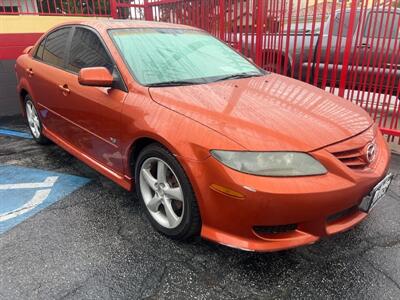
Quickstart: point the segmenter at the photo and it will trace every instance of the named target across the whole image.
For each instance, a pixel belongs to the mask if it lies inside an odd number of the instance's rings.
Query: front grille
[[[335,152],[332,153],[334,156],[347,166],[352,169],[363,169],[368,166],[368,163],[363,154],[364,147],[360,147],[360,148],[353,149],[345,151]]]
[[[274,234],[285,233],[296,230],[297,228],[297,224],[287,224],[287,225],[267,226],[254,226],[253,228],[256,233],[261,234]]]

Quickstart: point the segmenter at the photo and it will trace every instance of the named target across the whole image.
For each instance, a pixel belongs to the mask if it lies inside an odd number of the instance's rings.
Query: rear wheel
[[[201,221],[196,199],[190,183],[182,167],[173,155],[167,150],[159,144],[151,144],[142,150],[137,159],[135,169],[135,178],[137,195],[141,202],[148,218],[153,227],[160,232],[174,239],[183,240],[200,233]]]
[[[45,144],[49,144],[50,140],[45,137],[42,132],[42,124],[39,117],[38,113],[32,100],[28,94],[25,98],[25,109],[28,126],[33,137],[36,142],[43,145]]]

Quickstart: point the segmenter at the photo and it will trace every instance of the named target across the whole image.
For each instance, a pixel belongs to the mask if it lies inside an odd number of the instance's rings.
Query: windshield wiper
[[[153,83],[146,85],[149,87],[160,87],[175,86],[192,85],[200,84],[204,82],[186,81],[165,81],[167,82]]]
[[[232,79],[239,79],[243,78],[258,77],[262,76],[265,74],[257,73],[237,73],[239,74],[226,75],[228,76],[221,77],[214,81],[222,81]]]

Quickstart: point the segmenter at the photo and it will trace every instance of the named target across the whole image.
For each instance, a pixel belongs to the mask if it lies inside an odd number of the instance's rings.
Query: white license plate
[[[393,178],[393,174],[388,174],[385,178],[378,183],[368,195],[364,197],[360,205],[359,206],[360,210],[367,212],[369,212],[378,202],[380,200],[384,197],[388,190],[390,185]]]

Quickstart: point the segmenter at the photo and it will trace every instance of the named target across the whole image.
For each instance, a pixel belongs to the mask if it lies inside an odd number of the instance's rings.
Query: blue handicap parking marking
[[[13,130],[4,128],[0,128],[0,135],[9,136],[24,138],[28,139],[32,139],[32,135],[30,133],[26,132]]]
[[[55,202],[65,197],[90,181],[90,179],[82,177],[60,173],[16,166],[10,166],[0,165],[0,234],[10,229]]]

